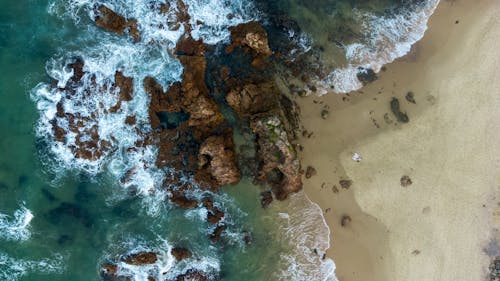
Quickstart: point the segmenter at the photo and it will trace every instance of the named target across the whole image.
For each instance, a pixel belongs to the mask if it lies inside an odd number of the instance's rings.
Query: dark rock
[[[119,279],[118,275],[117,274],[118,270],[118,266],[114,264],[109,263],[105,263],[101,268],[100,270],[100,274],[101,278],[105,281],[119,281],[126,280],[123,278]]]
[[[351,217],[347,215],[343,215],[341,219],[341,226],[344,227],[348,226],[351,222],[352,221]]]
[[[346,179],[348,180],[344,179],[339,181],[340,186],[344,189],[349,189],[353,182],[351,181],[353,180]]]
[[[395,116],[398,121],[402,123],[408,123],[409,121],[407,114],[401,111],[400,106],[399,100],[396,98],[392,98],[391,102],[390,103],[391,110]]]
[[[9,189],[9,187],[6,183],[0,182],[0,190],[5,190]]]
[[[412,181],[410,177],[406,175],[405,175],[401,177],[400,182],[402,187],[407,187],[411,185],[412,183]]]
[[[358,70],[357,77],[359,81],[363,83],[363,85],[366,85],[376,80],[377,80],[377,76],[373,70],[371,69],[362,68],[358,68]]]
[[[409,102],[415,104],[416,104],[416,99],[415,101],[414,93],[410,91],[406,94],[405,99]]]
[[[214,243],[216,243],[219,239],[226,227],[224,225],[220,225],[216,227],[210,236],[210,240]]]
[[[176,259],[178,262],[191,257],[191,253],[188,249],[179,247],[174,247],[176,248],[172,248],[171,253]]]
[[[321,112],[321,116],[323,120],[324,119],[326,120],[329,116],[329,111],[327,109],[323,109]]]
[[[217,208],[214,205],[213,199],[211,198],[205,198],[204,200],[203,198],[203,203],[204,207],[208,209],[207,217],[207,221],[212,224],[214,225],[219,223],[225,215],[225,213],[221,211]]]
[[[247,245],[251,245],[253,242],[253,238],[250,232],[246,232],[246,230],[244,233],[243,240],[246,246]]]
[[[265,191],[260,194],[261,196],[261,205],[263,208],[267,208],[273,201],[272,191]]]
[[[317,172],[315,168],[311,166],[308,166],[306,169],[305,177],[308,179],[317,174]]]

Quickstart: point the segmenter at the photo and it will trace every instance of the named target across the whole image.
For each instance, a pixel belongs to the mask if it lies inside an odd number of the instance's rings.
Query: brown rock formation
[[[261,83],[252,83],[242,86],[237,86],[230,90],[226,97],[226,100],[231,107],[242,117],[249,117],[255,114],[268,112],[275,109],[280,106],[279,101],[280,93],[275,84],[271,82],[265,82]]]
[[[131,254],[126,256],[122,258],[122,261],[128,264],[132,265],[141,266],[139,265],[155,264],[158,259],[156,253],[150,252],[140,252],[142,253]]]
[[[178,262],[191,257],[191,253],[188,249],[179,247],[174,247],[176,248],[172,248],[171,253],[176,259]]]
[[[241,24],[234,27],[230,27],[231,37],[232,43],[229,47],[228,51],[231,52],[234,47],[238,47],[243,48],[247,50],[251,50],[255,57],[266,57],[271,56],[272,52],[269,46],[267,33],[264,29],[259,23],[255,22],[249,22],[247,23]]]
[[[97,26],[102,28],[108,31],[116,33],[122,36],[126,31],[133,37],[135,41],[140,41],[140,36],[137,25],[137,21],[134,19],[127,20],[126,18],[118,14],[109,8],[104,5],[100,5],[96,10],[96,16],[95,21]]]
[[[176,281],[207,281],[209,280],[206,275],[205,273],[191,269],[192,270],[189,270],[184,274],[177,276]]]
[[[253,116],[250,124],[252,129],[257,136],[258,149],[257,153],[260,165],[259,167],[257,179],[261,182],[267,183],[271,185],[278,200],[285,200],[290,193],[299,191],[302,187],[301,173],[300,163],[293,145],[289,142],[288,135],[280,118],[274,115]]]
[[[240,179],[240,172],[237,166],[232,135],[232,130],[227,130],[224,134],[208,137],[201,145],[198,157],[199,165],[199,172],[204,173],[208,173],[218,186],[238,183]]]
[[[273,199],[272,192],[270,191],[265,191],[260,194],[261,196],[261,206],[264,208],[266,208],[272,203]]]
[[[226,227],[224,225],[220,225],[216,227],[210,236],[210,240],[214,243],[218,242],[219,239]]]
[[[214,225],[219,223],[225,215],[224,212],[220,211],[219,209],[215,207],[213,203],[214,203],[212,198],[205,198],[203,201],[203,206],[208,209],[207,216],[207,221],[210,223]]]

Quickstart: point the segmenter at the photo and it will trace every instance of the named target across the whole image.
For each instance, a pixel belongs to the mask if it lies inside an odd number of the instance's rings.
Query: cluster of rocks
[[[95,82],[84,84],[83,78],[85,74],[90,76],[85,79],[88,81],[95,81],[95,76],[84,71],[84,63],[81,59],[77,58],[73,62],[68,65],[73,71],[73,76],[69,79],[64,88],[56,89],[61,92],[63,98],[57,103],[56,108],[57,111],[54,117],[50,122],[54,136],[55,141],[63,143],[69,143],[68,139],[70,135],[74,135],[74,143],[67,145],[74,157],[94,161],[100,159],[111,148],[111,144],[110,140],[103,140],[99,134],[99,127],[95,120],[105,114],[117,112],[121,107],[123,102],[131,101],[133,97],[133,79],[125,76],[119,70],[115,74],[114,81],[104,85],[99,85]],[[82,92],[86,93],[95,92],[100,94],[107,93],[114,96],[117,101],[115,105],[107,107],[101,103],[97,108],[88,108],[92,111],[89,116],[76,111],[66,112],[63,105],[64,101],[73,99],[79,94],[76,90],[79,87],[85,87]],[[76,97],[78,100],[83,97]]]
[[[119,263],[124,263],[130,266],[143,267],[153,267],[160,259],[159,254],[152,252],[144,251],[146,252],[130,253],[119,257],[117,261],[107,262],[103,264],[100,270],[100,275],[103,280],[108,281],[129,281],[133,279],[125,273],[121,272]],[[211,280],[208,274],[194,269],[188,269],[185,273],[179,274],[168,281],[206,281]],[[170,255],[174,258],[176,263],[178,263],[186,259],[192,258],[192,254],[188,249],[180,247],[175,247],[170,250]],[[148,281],[156,281],[157,279],[153,276],[147,276]],[[163,276],[169,272],[158,272],[158,275]]]
[[[158,168],[169,167],[193,177],[196,183],[182,181],[179,175],[168,176],[163,185],[170,195],[168,199],[174,204],[183,208],[203,207],[207,209],[207,222],[211,225],[212,233],[208,238],[216,244],[226,228],[225,221],[226,214],[221,210],[210,196],[200,198],[192,196],[194,189],[216,193],[221,186],[239,183],[242,175],[238,166],[231,122],[227,120],[221,109],[228,106],[238,118],[255,136],[255,181],[271,189],[262,193],[262,206],[267,207],[274,199],[282,200],[302,188],[302,173],[294,143],[298,112],[297,107],[278,86],[274,79],[269,77],[248,77],[244,79],[232,74],[230,67],[220,67],[220,82],[224,97],[220,100],[215,99],[207,83],[207,47],[201,40],[194,40],[191,36],[190,18],[185,5],[178,1],[175,22],[166,22],[166,28],[178,29],[184,24],[185,33],[177,43],[174,53],[183,66],[182,80],[173,84],[166,90],[152,77],[145,77],[141,84],[150,98],[149,113],[151,132],[143,133],[143,139],[135,143],[137,147],[152,145],[160,147],[155,164]],[[266,31],[255,21],[231,27],[231,44],[227,46],[225,56],[230,56],[237,50],[249,58],[248,67],[263,72],[272,58]],[[120,35],[129,34],[136,42],[141,40],[136,20],[123,17],[104,5],[95,7],[95,21],[97,26]],[[80,131],[91,139],[76,143],[75,156],[91,160],[99,159],[111,145],[101,140],[94,126],[91,131]],[[111,87],[118,89],[117,104],[104,110],[111,113],[119,111],[123,103],[133,99],[133,80],[116,71],[115,80]],[[144,252],[122,256],[119,261],[130,265],[139,266],[155,264],[158,260],[157,252]],[[118,262],[110,262],[102,265],[101,276],[106,280],[128,280],[119,274]],[[85,74],[83,69],[84,61],[77,60],[71,66],[74,74],[66,91],[69,96]],[[70,128],[75,127],[75,134],[88,120],[67,114],[59,104],[57,117],[69,119]],[[208,280],[205,273],[192,270],[174,280]],[[175,248],[171,254],[179,261],[191,257],[191,253],[186,249]],[[57,119],[53,125],[56,140],[64,142],[64,135],[69,133],[57,126]],[[136,116],[127,116],[125,123],[131,126],[137,126]],[[159,12],[168,13],[171,7],[165,4]],[[244,239],[247,244],[252,241],[249,233]],[[125,174],[124,180],[135,172],[131,170]],[[147,280],[156,280],[151,276]]]

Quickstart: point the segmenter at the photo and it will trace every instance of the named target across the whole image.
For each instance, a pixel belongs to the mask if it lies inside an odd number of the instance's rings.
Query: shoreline
[[[313,166],[318,174],[304,181],[304,189],[309,198],[321,207],[330,229],[331,246],[326,255],[335,261],[338,281],[374,280],[481,280],[478,276],[485,275],[491,258],[484,253],[488,244],[495,251],[494,239],[500,240],[499,234],[493,230],[499,223],[499,211],[494,192],[499,180],[494,174],[499,167],[497,153],[500,149],[494,140],[498,138],[498,126],[492,121],[500,119],[500,111],[494,107],[500,87],[500,76],[493,70],[500,52],[494,48],[495,37],[500,36],[500,5],[491,0],[476,3],[442,0],[429,22],[429,27],[423,39],[413,46],[409,54],[386,66],[387,71],[380,72],[378,80],[349,95],[337,95],[311,96],[297,100],[302,111],[302,124],[312,137],[301,137],[300,142],[305,148],[300,156],[304,167]],[[392,97],[398,97],[403,112],[407,113],[410,119],[408,124],[399,124],[388,106]],[[403,188],[399,180],[407,175],[413,183]],[[347,189],[340,187],[339,180],[352,180],[352,185]],[[415,105],[404,97],[408,92],[414,93]],[[357,152],[363,159],[358,163],[350,158]],[[351,219],[344,227],[339,224],[345,215]],[[322,110],[329,112],[325,121],[321,116]],[[475,139],[486,134],[486,139]]]

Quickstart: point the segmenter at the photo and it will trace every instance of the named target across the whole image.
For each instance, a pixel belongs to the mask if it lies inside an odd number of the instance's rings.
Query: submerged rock
[[[408,123],[409,121],[409,119],[406,113],[401,111],[400,107],[400,103],[398,99],[393,97],[390,103],[391,110],[395,116],[398,121],[402,123]]]
[[[175,281],[207,281],[211,280],[207,277],[206,273],[192,269],[191,269],[187,271],[187,272],[176,277]]]
[[[261,205],[263,208],[267,208],[273,201],[272,191],[265,191],[260,194],[261,196]]]

